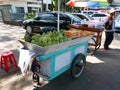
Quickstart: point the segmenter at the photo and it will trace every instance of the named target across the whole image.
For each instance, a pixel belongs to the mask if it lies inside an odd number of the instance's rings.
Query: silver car
[[[101,13],[94,13],[96,14],[92,14],[91,17],[93,17],[93,18],[102,22],[105,23],[107,18],[109,14]]]
[[[116,33],[120,33],[120,15],[118,15],[115,20],[115,31]]]

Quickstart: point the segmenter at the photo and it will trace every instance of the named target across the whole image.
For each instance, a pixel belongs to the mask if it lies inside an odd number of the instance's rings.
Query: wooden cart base
[[[96,52],[95,51],[99,49],[101,45],[102,35],[102,31],[103,33],[104,28],[100,29],[88,27],[82,26],[76,26],[72,24],[70,26],[71,30],[72,28],[75,29],[85,31],[89,31],[94,32],[94,35],[90,41],[89,39],[89,43],[88,52],[91,56],[92,55]]]

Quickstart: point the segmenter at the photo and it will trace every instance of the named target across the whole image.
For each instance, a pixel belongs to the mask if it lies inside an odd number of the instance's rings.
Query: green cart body
[[[71,68],[71,64],[76,55],[80,54],[81,53],[85,55],[86,57],[87,53],[88,41],[84,41],[84,42],[79,43],[65,49],[61,50],[48,54],[40,56],[37,56],[36,60],[40,62],[41,70],[39,71],[43,72],[41,73],[49,78],[46,79],[50,80],[58,76],[63,73],[67,70]]]

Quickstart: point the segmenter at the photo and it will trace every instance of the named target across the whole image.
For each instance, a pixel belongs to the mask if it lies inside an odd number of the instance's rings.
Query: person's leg
[[[110,31],[109,36],[108,46],[112,43],[114,35],[114,34],[115,33],[111,32]]]
[[[105,34],[106,36],[104,44],[104,47],[106,50],[109,49],[109,46],[111,43],[112,42],[114,33],[112,32],[106,32]]]
[[[108,46],[109,36],[108,32],[105,32],[105,37],[104,48],[106,49]]]

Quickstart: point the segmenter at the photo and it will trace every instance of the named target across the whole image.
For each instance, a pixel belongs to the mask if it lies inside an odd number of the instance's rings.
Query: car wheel
[[[28,25],[27,27],[26,25],[26,33],[30,33],[28,34],[32,33],[32,27]]]

